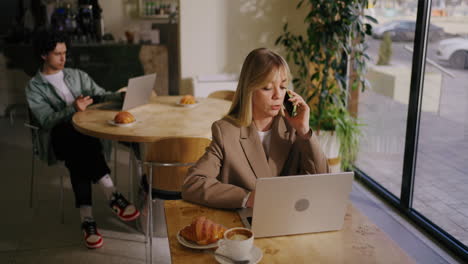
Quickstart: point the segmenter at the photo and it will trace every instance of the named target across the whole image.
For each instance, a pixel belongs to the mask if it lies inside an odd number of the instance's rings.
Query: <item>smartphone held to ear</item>
[[[291,97],[287,91],[284,97],[283,105],[285,109],[285,110],[289,115],[290,117],[294,117],[296,114],[296,108],[290,100],[289,102],[289,98],[291,98]]]

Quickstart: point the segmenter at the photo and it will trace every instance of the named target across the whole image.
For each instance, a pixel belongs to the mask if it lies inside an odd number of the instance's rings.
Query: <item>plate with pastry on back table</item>
[[[218,240],[222,238],[224,233],[227,229],[223,226],[212,221],[203,216],[194,219],[191,224],[185,227],[178,232],[176,236],[179,243],[189,248],[196,249],[207,249],[214,248],[218,247]]]
[[[179,103],[181,102],[176,103],[176,105],[182,107],[191,108],[196,106],[200,103],[198,101],[194,101],[196,102],[191,104],[187,104]]]
[[[189,108],[194,107],[200,103],[195,99],[195,97],[191,95],[185,95],[177,102],[176,103],[177,106],[187,107]]]
[[[122,127],[127,127],[133,125],[136,121],[135,117],[129,112],[125,111],[122,111],[117,113],[113,120],[108,120],[108,122],[110,125]]]
[[[118,123],[113,120],[107,120],[108,124],[119,127],[128,127],[133,125],[137,122],[135,121],[128,123]]]

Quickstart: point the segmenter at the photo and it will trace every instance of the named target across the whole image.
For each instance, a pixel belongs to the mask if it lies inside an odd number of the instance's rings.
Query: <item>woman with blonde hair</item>
[[[291,79],[289,68],[285,60],[279,55],[265,48],[259,48],[250,52],[243,63],[238,85],[230,110],[224,118],[213,123],[212,128],[212,142],[205,153],[189,171],[182,188],[182,196],[184,200],[216,208],[230,208],[253,207],[254,201],[256,179],[260,177],[270,177],[294,175],[325,173],[329,172],[327,161],[312,130],[309,126],[310,109],[304,100],[297,94],[287,89]],[[289,100],[298,109],[293,117],[283,110],[283,101],[287,91],[292,96]]]

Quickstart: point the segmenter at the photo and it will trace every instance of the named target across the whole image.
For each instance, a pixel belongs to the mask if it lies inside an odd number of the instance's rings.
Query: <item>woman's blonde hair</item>
[[[230,119],[240,126],[249,126],[252,121],[252,102],[253,92],[256,90],[264,87],[276,77],[278,73],[282,72],[286,76],[288,84],[291,79],[290,71],[287,62],[278,54],[266,48],[259,48],[250,52],[244,62],[241,71],[238,84],[231,107],[226,117]]]

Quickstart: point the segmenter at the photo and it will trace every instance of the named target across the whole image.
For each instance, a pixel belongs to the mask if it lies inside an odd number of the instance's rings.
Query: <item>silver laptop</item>
[[[127,110],[142,105],[149,103],[151,96],[152,90],[157,91],[155,90],[156,78],[156,73],[155,73],[129,79],[125,96],[123,103],[115,102],[110,102],[98,107],[98,109],[103,110]]]
[[[256,184],[255,199],[254,208],[242,209],[238,211],[242,221],[246,227],[251,228],[256,237],[267,237],[319,232],[338,230],[342,228],[348,202],[349,194],[351,191],[354,172],[346,172],[344,173],[338,173],[307,175],[275,177],[265,178],[258,178]]]

